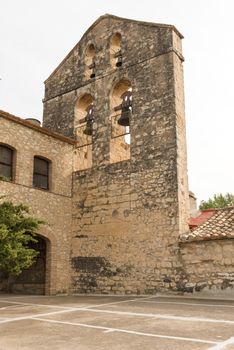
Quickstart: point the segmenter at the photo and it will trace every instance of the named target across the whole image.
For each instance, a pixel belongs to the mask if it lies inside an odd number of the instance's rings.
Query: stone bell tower
[[[76,292],[121,293],[153,293],[158,290],[169,289],[176,290],[179,282],[178,235],[187,230],[188,216],[188,195],[183,81],[183,58],[181,50],[181,42],[182,36],[174,26],[170,25],[141,22],[117,17],[110,15],[106,15],[101,17],[88,29],[79,42],[45,82],[44,117],[44,127],[76,139],[77,143],[74,153],[73,196],[73,235],[71,239],[71,291]]]

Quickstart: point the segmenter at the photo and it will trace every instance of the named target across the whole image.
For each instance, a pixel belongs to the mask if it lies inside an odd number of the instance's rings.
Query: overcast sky
[[[159,23],[173,24],[184,36],[183,44],[185,80],[185,92],[188,154],[188,168],[190,189],[194,192],[198,200],[207,199],[215,193],[234,192],[234,86],[234,0],[104,0],[42,0],[38,1],[28,0],[0,0],[0,109],[24,118],[31,117],[42,119],[42,100],[44,93],[44,81],[74,46],[92,23],[100,16],[107,13],[128,18]]]

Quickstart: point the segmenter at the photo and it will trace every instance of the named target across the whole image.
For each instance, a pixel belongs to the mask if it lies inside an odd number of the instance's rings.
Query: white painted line
[[[53,307],[54,309],[58,308],[62,308],[64,310],[45,313],[32,315],[6,319],[4,321],[0,321],[0,324],[11,322],[20,321],[29,319],[33,317],[42,316],[48,316],[63,313],[78,311],[87,311],[94,307],[98,307],[107,306],[115,304],[118,304],[127,301],[119,301],[117,302],[106,303],[104,304],[92,305],[84,307],[77,308],[71,307],[61,307],[55,305],[55,306],[40,304],[25,303],[13,302],[14,304],[26,306],[37,306],[35,307],[41,306],[45,307],[43,306]]]
[[[179,299],[186,300],[200,300],[204,301],[205,300],[208,302],[212,300],[213,302],[216,301],[227,301],[234,302],[234,295],[232,292],[231,296],[229,293],[221,295],[212,295],[212,293],[208,294],[205,294],[198,292],[193,294],[187,295],[189,294],[181,295],[177,295],[173,293],[169,294],[161,293],[157,293],[156,297],[160,298],[171,299],[176,299],[181,300]]]
[[[1,298],[0,299],[8,297],[6,298],[10,298],[9,297],[13,299],[28,298],[36,298],[43,297],[47,298],[46,297],[45,295],[35,295],[29,294],[31,295],[25,294],[26,295],[22,294],[18,295],[14,294],[1,294]]]
[[[195,303],[177,302],[172,302],[156,301],[158,300],[154,301],[140,300],[139,298],[138,302],[146,303],[159,304],[164,304],[181,305],[187,305],[196,306],[213,307],[221,307],[234,308],[234,305],[220,304],[209,304]]]
[[[230,320],[216,319],[197,317],[191,317],[168,315],[157,314],[151,313],[140,313],[120,311],[97,309],[95,307],[109,306],[135,300],[136,299],[131,299],[133,300],[128,300],[115,302],[107,303],[96,305],[92,305],[84,307],[77,308],[71,307],[61,307],[63,310],[45,313],[37,314],[32,315],[13,318],[6,320],[0,321],[1,325],[3,323],[18,321],[25,320],[32,318],[47,316],[78,311],[90,312],[97,313],[112,314],[124,316],[145,317],[150,317],[152,318],[184,321],[191,322],[202,322],[217,323],[234,324],[234,321]],[[21,303],[25,305],[40,306],[48,306],[46,305],[26,303]],[[56,309],[56,305],[50,307],[52,307]]]
[[[181,337],[173,336],[169,336],[151,333],[147,333],[128,330],[115,328],[105,327],[80,323],[61,321],[53,320],[41,318],[32,318],[33,320],[47,322],[51,323],[68,325],[77,326],[88,328],[90,328],[104,330],[107,332],[118,332],[137,335],[142,336],[153,337],[166,339],[170,339],[184,341],[196,342],[201,343],[214,344],[218,344],[218,342],[211,341],[202,339],[193,338]]]
[[[0,311],[3,310],[9,309],[10,308],[21,307],[25,307],[25,305],[22,305],[17,303],[17,305],[13,305],[2,307],[0,307]]]
[[[115,331],[112,329],[107,329],[109,330],[104,330],[103,333],[111,333]]]
[[[149,317],[161,319],[177,320],[181,321],[198,322],[221,323],[232,324],[234,324],[234,321],[231,320],[215,319],[198,317],[182,316],[165,315],[161,314],[147,313],[138,313],[132,312],[118,311],[110,310],[94,309],[88,308],[90,309],[83,309],[83,311],[93,312],[100,313],[105,313],[109,314],[122,315],[138,317]]]
[[[0,321],[0,324],[8,323],[18,321],[26,320],[39,316],[39,317],[42,316],[47,316],[59,314],[65,313],[67,312],[71,312],[75,310],[66,309],[68,310],[66,310],[54,311],[54,312],[38,314],[27,316],[18,317],[14,318],[10,318],[6,320],[2,321]]]
[[[18,304],[13,306],[17,307],[15,306],[19,305],[26,306],[45,307],[57,309],[66,309],[70,308],[69,306],[65,307],[67,306],[54,305],[46,304],[37,304],[33,303],[21,302],[11,301],[6,299],[6,300],[3,301],[6,302],[14,304]]]
[[[26,306],[45,307],[56,309],[63,309],[68,310],[66,309],[74,310],[74,311],[83,309],[92,308],[98,307],[107,306],[124,303],[129,302],[133,302],[139,300],[137,299],[131,299],[114,302],[98,304],[92,304],[81,307],[63,306],[59,305],[41,304],[30,303],[26,302],[21,302],[13,301],[6,299],[0,299],[0,301],[6,302],[19,305]],[[151,296],[152,297],[138,298],[141,299],[149,299],[153,297]]]
[[[217,345],[211,348],[208,349],[210,350],[221,350],[226,348],[226,346],[233,344],[234,344],[234,337],[232,337],[230,338],[225,341],[218,343],[217,344]]]
[[[89,306],[93,308],[97,307],[108,306],[115,305],[128,302],[134,302],[138,300],[138,298],[133,298],[135,299],[130,299],[116,302],[104,303],[102,303],[104,304]],[[145,299],[149,299],[153,298],[152,296],[150,297],[141,298],[141,300]]]

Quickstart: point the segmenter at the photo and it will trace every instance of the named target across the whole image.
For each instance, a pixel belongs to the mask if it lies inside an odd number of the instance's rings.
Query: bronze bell
[[[92,79],[96,76],[95,71],[96,66],[94,58],[93,61],[91,65],[89,65],[89,69],[92,70],[90,75],[90,79]]]
[[[83,129],[83,133],[89,136],[91,136],[93,131],[93,125],[92,127],[93,121],[93,104],[91,103],[86,109],[87,114],[86,114],[85,118],[84,118],[80,121],[85,122],[86,122],[86,126],[84,130]]]
[[[121,50],[118,50],[114,55],[115,58],[117,58],[116,65],[116,67],[121,67],[122,65],[122,55]]]
[[[128,108],[123,108],[121,114],[120,118],[118,120],[118,124],[122,126],[129,126],[130,124],[131,110]]]
[[[120,54],[117,58],[116,67],[121,67],[122,65],[122,57]]]
[[[92,134],[93,129],[92,124],[92,120],[90,119],[88,120],[87,121],[86,126],[83,132],[85,134],[89,136],[93,135]]]

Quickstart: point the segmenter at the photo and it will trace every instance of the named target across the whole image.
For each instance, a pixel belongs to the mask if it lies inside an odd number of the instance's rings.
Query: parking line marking
[[[94,305],[90,307],[97,307],[108,306],[124,303],[129,302],[133,302],[139,300],[137,299],[139,298],[134,298],[135,299],[130,299],[121,301],[108,303],[104,303],[99,305]],[[153,296],[149,296],[151,297],[140,298],[139,299],[143,300],[143,299],[146,300],[144,299],[149,299],[153,298]]]
[[[108,306],[136,300],[135,298],[130,300],[126,300],[115,302],[100,304],[87,306],[78,308],[70,307],[59,307],[63,309],[62,310],[51,312],[44,313],[12,318],[2,321],[0,321],[0,324],[5,323],[17,321],[25,320],[33,318],[53,315],[72,312],[79,311],[90,312],[103,313],[119,315],[122,315],[138,317],[148,317],[162,319],[178,320],[182,321],[193,322],[200,322],[219,323],[234,324],[234,321],[230,320],[217,319],[205,318],[198,317],[166,315],[150,313],[142,313],[130,312],[110,310],[100,309],[96,309],[97,307]],[[26,303],[21,303],[25,305],[40,306],[48,306],[46,305]],[[56,304],[53,306],[49,305],[49,307],[57,308]],[[151,298],[153,297],[148,297]]]
[[[12,305],[12,307],[15,306],[15,308],[18,304],[20,307],[20,305],[25,306],[33,306],[42,307],[55,308],[66,309],[70,308],[69,306],[65,307],[67,306],[54,305],[40,304],[31,303],[21,302],[12,301],[5,299],[4,300],[4,302],[13,303],[11,304],[16,304],[16,305]],[[0,299],[1,302],[3,299]]]
[[[19,317],[11,318],[1,321],[0,320],[0,324],[8,323],[18,321],[26,320],[31,319],[38,316],[40,317],[41,316],[48,316],[58,314],[69,312],[75,311],[73,310],[68,309],[66,310],[61,310],[48,313],[37,314],[33,315]]]
[[[18,305],[18,306],[22,305],[23,306],[30,306],[45,307],[52,308],[57,309],[55,308],[62,309],[68,309],[79,310],[85,308],[90,308],[106,306],[112,305],[129,302],[133,302],[138,300],[138,298],[136,298],[135,299],[131,299],[114,302],[98,304],[93,304],[87,305],[83,307],[61,306],[62,305],[39,304],[23,302],[19,302],[13,301],[6,299],[0,299],[0,301],[6,302]],[[151,296],[149,297],[139,298],[140,299],[149,299],[153,297]],[[15,305],[11,306],[14,307],[14,306]]]
[[[122,301],[108,303],[93,305],[77,308],[71,307],[59,307],[64,310],[45,313],[25,316],[6,319],[4,321],[0,321],[0,324],[11,322],[19,321],[24,320],[30,319],[30,318],[39,316],[48,316],[62,313],[80,311],[86,311],[91,310],[91,308],[95,307],[110,306],[108,305],[118,304],[124,302],[126,302],[126,300]],[[18,303],[17,301],[17,306],[18,305],[33,306],[47,306],[47,305],[38,304],[26,303]],[[49,307],[53,307],[54,309],[58,308],[60,308],[55,305],[55,306],[48,305],[48,308]],[[14,302],[12,303],[16,303],[16,302]]]
[[[154,301],[140,300],[139,298],[138,302],[147,303],[164,304],[182,305],[200,306],[211,307],[223,307],[234,308],[234,305],[220,304],[210,304],[194,303],[172,302],[156,301],[158,300]]]
[[[158,334],[141,332],[122,329],[108,327],[92,325],[80,323],[62,321],[46,319],[44,318],[32,318],[33,320],[46,322],[53,323],[68,325],[77,326],[88,328],[98,329],[103,330],[107,332],[117,332],[131,334],[143,336],[153,337],[160,338],[177,340],[194,342],[211,344],[215,345],[219,344],[218,342],[207,340],[195,338],[180,337],[174,336],[169,336]]]
[[[5,323],[17,321],[25,320],[38,317],[54,315],[59,314],[80,311],[98,313],[103,313],[128,316],[141,317],[148,317],[162,319],[178,320],[182,321],[193,322],[198,322],[219,323],[234,324],[234,321],[229,320],[215,319],[207,318],[178,316],[149,313],[140,313],[120,311],[108,310],[98,309],[94,309],[91,307],[86,307],[82,308],[69,308],[62,310],[51,312],[31,315],[13,318],[7,319],[9,320],[0,321],[0,324]]]
[[[227,345],[234,344],[234,337],[232,337],[228,339],[227,340],[216,344],[217,345],[207,350],[220,350],[225,349]]]
[[[107,329],[109,330],[104,330],[103,333],[110,333],[116,331],[112,329]]]
[[[182,316],[164,315],[160,314],[148,313],[137,313],[133,312],[117,311],[111,310],[93,309],[89,308],[91,309],[83,309],[84,311],[105,313],[111,314],[122,315],[132,316],[149,317],[163,319],[178,320],[183,321],[200,322],[221,323],[234,324],[234,319],[233,321],[231,320],[215,319],[198,317]]]

